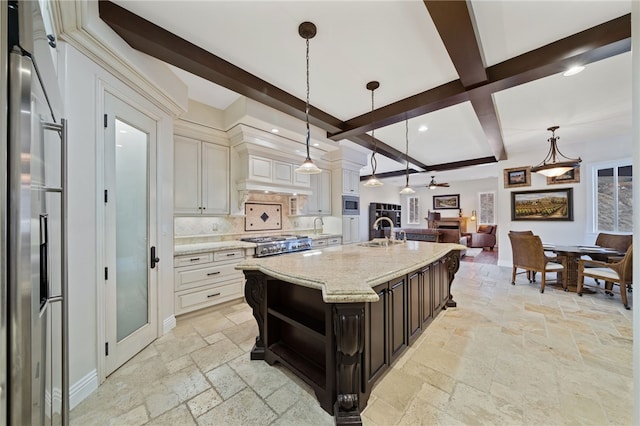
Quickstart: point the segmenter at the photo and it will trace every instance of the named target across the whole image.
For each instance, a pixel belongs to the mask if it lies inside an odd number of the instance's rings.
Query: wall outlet
[[[212,231],[218,231],[218,224],[214,223],[212,226]]]

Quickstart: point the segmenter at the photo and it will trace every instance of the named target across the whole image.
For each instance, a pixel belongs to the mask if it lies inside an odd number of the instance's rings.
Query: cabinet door
[[[440,260],[440,277],[441,299],[441,304],[444,308],[449,299],[449,275],[446,258]]]
[[[343,188],[343,193],[348,194],[358,194],[359,190],[359,173],[347,169],[343,169],[343,176],[342,180]]]
[[[308,214],[331,215],[331,176],[329,171],[322,171],[322,173],[310,176],[310,182],[312,194],[308,197],[307,206],[307,210]]]
[[[224,146],[203,142],[202,145],[202,214],[229,214],[229,148]]]
[[[295,171],[296,165],[293,165],[294,173],[293,172],[294,184],[297,186],[307,187],[306,188],[310,187],[310,178],[312,175],[300,173],[296,173]]]
[[[428,266],[421,270],[422,279],[421,286],[422,284],[421,318],[423,327],[432,320],[433,314],[433,288],[432,267]]]
[[[408,328],[409,342],[411,343],[419,336],[422,329],[421,303],[423,275],[421,269],[409,275],[408,288],[408,306],[409,310],[408,315]]]
[[[407,286],[405,276],[392,281],[389,285],[389,328],[390,350],[390,361],[391,363],[400,355],[407,345],[406,319],[407,317]]]
[[[432,275],[433,280],[432,284],[433,294],[432,292],[433,298],[432,302],[434,318],[442,307],[442,296],[441,273],[441,266],[439,262],[435,262],[432,266]]]
[[[294,173],[292,164],[273,160],[273,183],[289,185],[293,184],[293,177]]]
[[[317,175],[319,183],[320,190],[318,194],[318,204],[321,214],[331,215],[331,175],[329,171],[323,171],[321,174]]]
[[[380,298],[377,302],[367,304],[368,310],[366,313],[366,340],[369,344],[366,346],[364,370],[369,383],[375,381],[388,367],[389,363],[387,347],[388,337],[388,333],[387,320],[388,316],[387,307],[388,303],[387,298],[388,293],[387,288],[387,282],[372,288]]]
[[[174,212],[180,214],[201,214],[201,203],[201,142],[193,139],[178,136],[174,136]]]
[[[343,244],[348,244],[360,241],[359,232],[359,216],[343,216]]]
[[[252,180],[271,182],[273,181],[273,164],[272,160],[256,156],[249,155],[249,179]]]

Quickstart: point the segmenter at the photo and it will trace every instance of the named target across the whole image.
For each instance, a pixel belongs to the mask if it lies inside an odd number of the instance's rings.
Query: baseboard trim
[[[171,315],[163,321],[163,335],[166,334],[174,328],[176,327],[176,320],[175,315]]]
[[[93,370],[71,386],[69,390],[69,405],[70,409],[72,409],[85,399],[98,388],[98,381],[97,370]]]

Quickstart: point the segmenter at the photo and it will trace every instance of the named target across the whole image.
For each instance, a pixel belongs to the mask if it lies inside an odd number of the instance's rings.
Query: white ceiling
[[[312,105],[345,122],[371,110],[371,92],[364,87],[371,80],[380,80],[380,88],[375,91],[375,108],[381,107],[457,79],[458,75],[423,2],[418,0],[292,1],[138,1],[116,0],[117,4],[233,64],[300,99],[306,99],[305,42],[298,34],[298,25],[305,20],[315,23],[319,32],[310,42],[310,101]],[[554,75],[493,94],[506,154],[526,150],[533,144],[545,144],[550,135],[546,128],[559,125],[560,148],[631,131],[631,53],[624,54],[589,64],[582,73],[572,77]],[[631,1],[602,0],[578,1],[470,1],[485,67],[490,66],[631,12]],[[493,155],[480,123],[469,101],[409,120],[409,155],[425,164],[438,164]],[[223,110],[238,98],[236,93],[179,69],[170,67],[189,87],[189,96],[195,100]],[[432,173],[450,180],[496,176],[500,169],[494,164],[460,172],[425,173],[411,177],[413,185],[426,184]],[[375,138],[400,151],[405,152],[405,122],[375,129]],[[378,173],[404,169],[404,164],[378,156]],[[395,184],[404,184],[403,177],[390,179]],[[427,125],[429,130],[422,133],[417,130],[420,125]],[[569,154],[579,153],[579,148],[563,150]],[[370,174],[370,167],[365,167],[360,174]]]

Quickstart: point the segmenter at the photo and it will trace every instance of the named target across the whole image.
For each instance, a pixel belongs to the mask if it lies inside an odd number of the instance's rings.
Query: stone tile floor
[[[459,306],[441,313],[377,384],[362,417],[364,425],[431,425],[484,424],[499,425],[632,424],[632,312],[624,309],[617,294],[613,299],[599,292],[581,297],[550,286],[540,295],[539,284],[529,284],[521,274],[514,286],[510,284],[510,269],[488,264],[463,262],[454,282],[453,295]],[[176,328],[153,343],[114,373],[88,398],[71,411],[71,424],[76,425],[332,425],[334,420],[320,408],[308,386],[283,368],[249,360],[248,352],[253,344],[257,329],[249,307],[243,302],[225,306],[218,310],[179,318]]]

